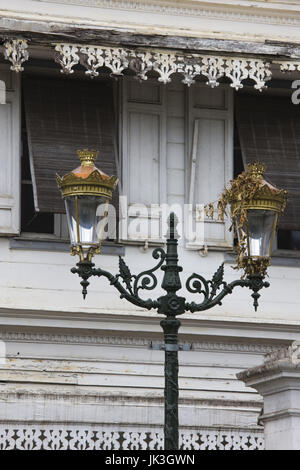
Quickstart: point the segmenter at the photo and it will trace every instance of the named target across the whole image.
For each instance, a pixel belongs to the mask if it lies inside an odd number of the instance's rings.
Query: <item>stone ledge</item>
[[[53,251],[64,252],[70,252],[70,243],[59,240],[52,239],[46,240],[36,239],[23,237],[15,238],[10,238],[10,249],[21,250]],[[101,255],[116,255],[125,256],[125,248],[123,245],[114,243],[103,243],[101,249]]]
[[[269,375],[273,372],[276,372],[284,370],[296,370],[300,372],[300,341],[294,341],[290,346],[273,351],[267,354],[264,361],[263,365],[255,367],[239,373],[236,375],[239,380],[246,382],[257,377],[261,375]]]

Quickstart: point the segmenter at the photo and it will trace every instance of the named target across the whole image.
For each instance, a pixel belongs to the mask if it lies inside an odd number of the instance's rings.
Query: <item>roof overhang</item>
[[[41,19],[31,20],[3,17],[0,21],[0,39],[4,45],[4,57],[11,62],[11,69],[17,72],[21,72],[32,51],[39,49],[54,61],[60,64],[62,73],[72,74],[78,64],[83,66],[87,75],[95,78],[102,66],[108,67],[113,75],[121,75],[128,69],[134,72],[140,80],[146,80],[149,72],[157,72],[159,82],[167,83],[178,73],[182,75],[182,81],[189,86],[201,75],[211,87],[218,86],[220,79],[227,78],[232,88],[241,89],[246,80],[250,80],[256,90],[263,90],[275,71],[277,77],[287,72],[294,74],[293,80],[297,78],[300,71],[300,44],[280,41],[246,41],[178,35],[178,36],[151,33],[141,33],[124,28],[112,29],[100,26],[62,22],[52,22]]]

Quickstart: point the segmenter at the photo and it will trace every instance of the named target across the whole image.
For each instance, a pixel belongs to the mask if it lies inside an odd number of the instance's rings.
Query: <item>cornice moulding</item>
[[[99,405],[110,406],[121,404],[128,404],[132,406],[141,406],[150,405],[163,406],[163,392],[152,390],[152,395],[131,395],[124,390],[120,393],[115,394],[111,391],[104,393],[100,390],[95,391],[91,391],[86,388],[82,389],[78,388],[74,389],[56,390],[52,388],[44,389],[40,388],[36,390],[29,389],[26,385],[19,386],[17,391],[7,382],[5,389],[1,390],[1,398],[9,402],[18,400],[22,395],[22,402],[30,402],[43,399],[54,399],[58,401],[63,400],[67,403],[72,403],[76,400],[83,404],[95,403]],[[261,409],[261,398],[246,401],[230,400],[227,398],[221,399],[195,398],[185,396],[179,398],[180,405],[196,406],[203,408],[217,407],[230,411],[231,408],[255,413]],[[35,419],[35,422],[52,424],[48,420],[42,419]],[[6,423],[10,422],[14,423],[18,421],[12,417],[11,420],[5,419]],[[77,422],[71,420],[67,422],[71,424]],[[63,418],[61,424],[67,423]],[[150,428],[156,426],[149,423]],[[100,424],[105,424],[103,419]],[[87,423],[90,421],[86,420],[83,422]],[[91,420],[91,425],[95,422]],[[58,423],[57,418],[54,422]],[[112,424],[108,422],[107,425]]]
[[[185,16],[189,16],[222,20],[229,21],[238,21],[256,23],[290,25],[294,26],[300,24],[300,9],[298,5],[293,4],[293,9],[281,6],[273,3],[268,4],[257,2],[253,6],[253,2],[247,6],[241,6],[239,2],[225,2],[197,2],[193,1],[179,2],[154,1],[150,2],[144,1],[114,0],[39,0],[42,2],[66,5],[76,5],[91,8],[116,9],[130,11],[137,11],[149,13],[157,13],[166,15]]]
[[[16,332],[0,332],[0,340],[10,342],[52,343],[63,344],[109,345],[112,346],[129,346],[134,347],[149,348],[153,338],[147,338],[119,336],[69,335],[71,334],[49,333]],[[264,354],[273,352],[278,350],[279,346],[267,344],[241,342],[211,341],[196,341],[192,342],[192,350],[221,351],[239,352],[246,353]]]
[[[289,381],[294,377],[299,378],[300,372],[300,341],[294,341],[290,346],[283,348],[278,348],[277,350],[271,351],[266,355],[263,364],[246,370],[241,372],[236,375],[238,379],[244,381],[247,385],[267,383],[269,381],[273,382],[280,378],[282,380],[285,376]],[[300,387],[297,380],[297,388]],[[272,390],[274,391],[274,385]]]
[[[72,332],[84,329],[88,331],[91,328],[90,323],[94,324],[95,320],[99,325],[99,331],[103,330],[103,321],[106,325],[107,330],[109,324],[127,326],[130,331],[138,325],[141,327],[147,326],[152,328],[157,326],[156,330],[150,330],[156,334],[161,332],[159,321],[163,316],[151,311],[128,312],[112,311],[101,312],[91,311],[63,311],[51,310],[17,309],[2,308],[0,310],[0,322],[2,333],[4,328],[7,330],[16,327],[16,322],[18,328],[31,328],[36,330],[41,327],[51,329],[53,329],[53,320],[56,320],[55,329],[65,329],[64,324],[65,321],[72,322]],[[279,320],[276,324],[274,318],[264,322],[259,322],[255,319],[252,321],[247,318],[242,317],[237,320],[202,315],[200,319],[196,314],[187,314],[182,320],[182,327],[187,329],[192,328],[194,334],[198,332],[194,328],[217,329],[224,332],[224,336],[231,336],[230,331],[234,330],[236,337],[247,332],[248,338],[252,337],[257,331],[261,332],[272,333],[272,338],[269,340],[274,340],[273,334],[276,334],[276,341],[292,341],[289,333],[293,333],[293,337],[300,334],[300,326],[299,322],[285,323]],[[28,323],[28,319],[34,320],[38,320],[37,324]],[[184,332],[182,334],[192,336],[194,335]],[[52,324],[45,324],[49,319]],[[23,319],[26,320],[26,324],[21,323]],[[85,322],[85,327],[81,326],[83,321]],[[138,329],[139,333],[144,330]],[[92,328],[95,331],[94,325]],[[236,334],[238,330],[239,335]]]

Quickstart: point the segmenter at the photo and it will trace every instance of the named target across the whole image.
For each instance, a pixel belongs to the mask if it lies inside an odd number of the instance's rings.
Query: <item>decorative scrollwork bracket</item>
[[[268,287],[269,283],[264,281],[263,275],[257,274],[248,275],[246,279],[238,279],[228,284],[224,280],[224,263],[217,270],[211,280],[206,280],[203,276],[194,273],[186,280],[186,288],[188,292],[198,294],[203,298],[199,304],[194,302],[188,303],[185,298],[177,295],[177,291],[182,288],[179,274],[183,269],[178,264],[178,254],[177,250],[178,236],[176,229],[177,220],[173,212],[169,219],[169,230],[167,236],[167,248],[166,252],[161,248],[156,248],[153,252],[153,257],[158,260],[157,264],[152,268],[144,271],[137,275],[131,273],[123,258],[119,257],[119,273],[115,276],[105,270],[94,268],[94,264],[88,259],[79,262],[71,271],[78,274],[82,279],[81,283],[83,295],[85,298],[90,276],[106,277],[119,292],[121,297],[133,304],[146,309],[156,309],[159,314],[164,314],[165,318],[160,322],[164,333],[165,367],[165,424],[164,428],[165,442],[165,450],[178,450],[178,331],[181,323],[176,317],[187,311],[196,312],[206,310],[221,304],[222,300],[227,294],[231,294],[236,286],[247,287],[253,291],[254,307],[256,311],[258,305],[259,291],[264,287]],[[156,289],[158,282],[155,273],[160,268],[164,273],[161,287],[167,293],[156,300],[145,300],[139,295],[143,291]]]
[[[29,59],[28,49],[28,44],[27,40],[23,39],[7,39],[4,43],[4,53],[5,59],[9,60],[12,64],[10,69],[18,73],[24,70],[22,64]]]
[[[94,264],[88,258],[77,263],[77,268],[72,268],[72,272],[77,274],[82,278],[83,296],[86,297],[90,276],[105,277],[120,291],[121,297],[136,305],[148,308],[156,308],[158,312],[170,316],[180,315],[186,311],[194,312],[206,310],[221,304],[224,297],[232,292],[236,286],[247,287],[253,291],[254,306],[256,311],[258,305],[259,291],[264,287],[268,287],[269,283],[264,280],[264,276],[260,274],[249,275],[244,279],[239,279],[227,284],[224,280],[224,263],[222,263],[213,276],[211,280],[207,280],[201,275],[194,273],[186,280],[186,288],[188,292],[202,295],[201,303],[187,302],[185,298],[177,295],[177,291],[182,288],[179,274],[183,268],[178,265],[177,238],[176,226],[177,222],[173,212],[170,217],[166,252],[161,248],[156,248],[152,254],[153,258],[159,260],[155,266],[136,275],[132,273],[122,257],[119,257],[119,273],[114,276],[110,273],[99,268],[94,268]],[[145,300],[140,297],[140,291],[156,289],[158,282],[155,272],[160,268],[164,271],[164,275],[161,286],[166,291],[166,295],[160,297],[156,300]]]

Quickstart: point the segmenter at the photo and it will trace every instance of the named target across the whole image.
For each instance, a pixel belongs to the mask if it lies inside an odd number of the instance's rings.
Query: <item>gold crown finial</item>
[[[265,165],[258,162],[255,162],[251,164],[247,164],[247,171],[252,175],[257,178],[260,178],[266,170],[266,166]]]
[[[93,166],[97,158],[99,152],[95,150],[92,150],[85,149],[81,150],[77,150],[77,153],[79,157],[82,166]]]

